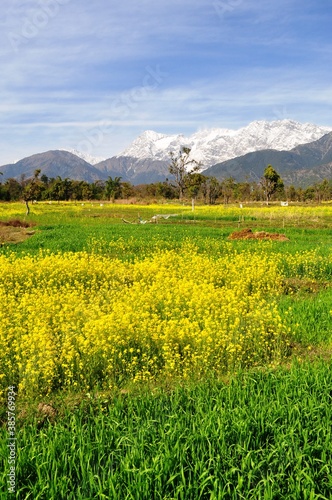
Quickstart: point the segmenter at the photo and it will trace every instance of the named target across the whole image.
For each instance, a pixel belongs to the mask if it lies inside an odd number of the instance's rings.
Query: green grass
[[[136,252],[136,257],[140,256],[139,250],[149,251],[155,247],[176,248],[180,246],[183,241],[190,239],[202,250],[209,249],[213,243],[211,250],[222,247],[231,233],[238,230],[235,224],[232,228],[198,226],[186,224],[163,223],[156,225],[130,225],[111,223],[107,220],[95,220],[87,225],[85,220],[79,220],[75,222],[69,221],[65,223],[41,224],[35,228],[36,234],[16,247],[12,245],[6,245],[0,248],[0,252],[14,252],[18,254],[27,253],[36,253],[41,249],[46,249],[54,252],[75,251],[80,251],[91,248],[92,239],[115,244],[118,240],[123,241],[122,247],[117,249],[117,255],[121,258],[126,258],[126,252],[131,255]],[[329,230],[316,230],[305,231],[301,229],[288,229],[286,232],[277,227],[267,228],[262,225],[255,229],[261,231],[280,232],[285,233],[290,240],[289,242],[272,242],[271,247],[275,251],[279,253],[289,252],[294,253],[305,250],[318,249],[320,254],[327,255],[331,249],[331,238]],[[232,241],[231,245],[236,250],[250,249],[254,251],[257,247],[257,241]],[[103,249],[106,251],[106,244]]]
[[[306,207],[286,217],[287,212],[249,207],[242,212],[237,207],[213,208],[210,216],[198,210],[193,215],[189,206],[103,206],[96,204],[33,206],[29,220],[36,222],[36,235],[18,245],[6,245],[0,248],[1,253],[37,253],[41,248],[56,252],[85,250],[104,253],[126,260],[141,258],[160,249],[179,248],[185,242],[195,243],[199,251],[214,255],[226,252],[259,251],[263,246],[267,252],[280,257],[285,278],[284,293],[279,299],[279,308],[293,333],[292,358],[285,360],[285,365],[273,370],[260,369],[235,375],[229,383],[212,379],[198,382],[187,387],[170,381],[155,387],[128,387],[128,393],[60,394],[34,401],[18,400],[17,419],[17,494],[10,495],[6,486],[7,462],[7,430],[4,424],[1,428],[1,453],[3,464],[0,475],[0,498],[38,499],[148,499],[209,499],[281,499],[308,500],[332,498],[332,373],[331,369],[332,315],[331,210],[327,208],[310,214]],[[286,234],[290,242],[227,241],[228,234],[244,227]],[[314,250],[323,258],[318,264],[310,263],[290,269],[283,262],[282,255]],[[155,224],[138,225],[125,224],[121,219],[136,220],[138,215],[147,220],[157,213],[179,213],[178,217]],[[0,219],[24,218],[24,206],[4,204],[0,208]],[[48,420],[37,408],[40,402],[48,402],[58,412]],[[1,412],[1,420],[5,425],[6,415],[4,407]],[[243,212],[245,221],[238,219]]]
[[[106,204],[101,207],[98,202],[80,204],[68,203],[38,204],[32,206],[30,217],[24,217],[24,204],[0,204],[0,221],[15,218],[25,219],[36,223],[36,234],[18,246],[5,246],[0,249],[1,252],[14,251],[20,254],[24,252],[36,253],[41,248],[53,251],[80,251],[89,247],[92,238],[114,242],[122,238],[127,244],[128,255],[139,254],[139,250],[150,249],[155,241],[164,241],[166,247],[179,245],[186,239],[191,238],[203,249],[208,239],[216,244],[224,242],[232,232],[250,226],[253,230],[285,233],[291,241],[272,244],[277,252],[293,252],[317,248],[324,254],[330,251],[332,242],[329,209],[318,208],[322,211],[316,214],[314,208],[311,215],[306,206],[302,209],[307,211],[304,215],[284,217],[286,212],[280,211],[280,207],[273,208],[249,207],[241,210],[236,206],[218,207],[198,207],[193,214],[190,206],[171,204],[167,205],[131,206]],[[171,213],[179,215],[166,220],[160,220],[158,224],[125,224],[122,219],[137,221],[139,216],[148,221],[157,213]],[[233,249],[253,248],[257,246],[256,241],[232,241]],[[125,256],[119,249],[120,256]]]
[[[212,381],[189,387],[178,387],[172,390],[141,391],[90,400],[81,407],[68,411],[53,424],[45,420],[22,426],[18,433],[17,498],[39,500],[76,499],[148,500],[152,499],[329,499],[332,489],[332,372],[330,363],[294,364],[290,370],[260,371],[239,374],[227,383]],[[3,488],[1,498],[9,498]],[[5,440],[1,449],[5,453]]]
[[[285,314],[291,307],[291,314],[287,314],[288,321],[288,325],[294,333],[294,341],[304,347],[313,346],[318,346],[322,344],[332,345],[332,290],[328,289],[317,293],[301,293],[297,295],[282,297],[279,306],[280,310]]]

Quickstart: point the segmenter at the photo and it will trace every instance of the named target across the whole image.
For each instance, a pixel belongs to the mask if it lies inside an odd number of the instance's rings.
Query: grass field
[[[0,221],[25,220],[33,225],[18,244],[9,243],[8,226],[3,230],[0,251],[0,378],[2,401],[2,449],[1,498],[62,499],[228,499],[331,499],[332,483],[331,407],[332,287],[331,234],[332,206],[234,206],[196,207],[194,213],[189,205],[55,204],[35,204],[30,217],[24,218],[24,204],[1,204]],[[230,233],[249,227],[254,231],[286,234],[288,241],[228,240]],[[8,442],[15,428],[16,439],[12,454]],[[10,477],[15,479],[15,493],[10,492]],[[156,214],[170,217],[149,221]]]

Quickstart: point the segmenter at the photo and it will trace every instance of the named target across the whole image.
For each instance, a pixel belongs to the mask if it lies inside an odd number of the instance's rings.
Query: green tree
[[[252,188],[251,184],[250,183],[246,181],[247,182],[242,182],[237,184],[237,199],[240,201],[249,201],[251,196]]]
[[[205,204],[207,200],[210,205],[215,205],[216,201],[221,194],[222,191],[221,184],[215,177],[208,177],[206,183],[203,184],[202,188],[204,200]]]
[[[234,197],[234,193],[236,186],[235,180],[231,177],[222,181],[221,186],[222,194],[224,198],[224,203],[227,204],[229,203],[230,199]]]
[[[0,200],[4,200],[6,196],[6,192],[4,188],[3,187],[2,183],[0,181]],[[2,171],[1,173],[0,171],[0,175],[3,175]]]
[[[269,164],[265,169],[262,177],[260,182],[263,189],[266,201],[268,206],[270,201],[273,194],[279,190],[283,189],[284,185],[282,180],[280,176],[276,170]]]
[[[193,173],[187,175],[186,180],[186,187],[192,199],[192,206],[194,210],[194,207],[196,198],[198,195],[202,186],[203,186],[207,179],[207,177],[202,174],[197,172],[193,172]]]
[[[198,172],[201,167],[201,164],[195,160],[190,158],[191,149],[187,147],[182,147],[177,157],[174,152],[171,152],[170,155],[171,162],[169,166],[169,173],[174,176],[175,183],[179,191],[179,197],[180,201],[183,199],[184,193],[188,183],[188,176]]]
[[[121,185],[121,198],[123,199],[127,199],[135,195],[135,191],[134,188],[130,182],[122,182]]]
[[[91,184],[85,181],[82,181],[80,186],[81,190],[82,199],[85,200],[92,200],[93,198],[93,190]]]
[[[312,187],[314,188],[315,194],[315,198],[318,203],[320,203],[323,201],[327,201],[331,199],[331,186],[330,182],[326,179],[325,178],[322,182],[314,184]]]
[[[41,175],[40,179],[43,184],[47,187],[49,183],[49,179],[47,175],[43,174],[44,175]]]
[[[115,199],[119,197],[121,194],[121,177],[115,177],[113,180],[111,176],[109,176],[105,183],[105,194],[108,200],[113,202],[114,204]]]
[[[303,200],[306,201],[313,201],[315,198],[315,191],[314,187],[310,186],[306,188],[303,193]]]
[[[286,196],[289,201],[296,201],[297,199],[297,193],[296,188],[292,185],[290,185],[286,190]]]
[[[4,184],[3,186],[4,190],[4,196],[6,201],[16,201],[22,198],[22,193],[23,189],[22,184],[15,179],[13,178],[8,178]]]
[[[55,200],[59,202],[60,200],[64,200],[68,201],[72,197],[73,193],[73,181],[68,178],[63,179],[59,176],[53,180],[50,186],[48,192],[50,198]]]
[[[103,197],[105,189],[105,185],[104,181],[98,180],[91,184],[92,194],[92,198],[96,200],[100,200],[104,198]]]
[[[157,182],[156,186],[157,186],[156,192],[156,196],[160,196],[167,199],[171,199],[176,198],[176,193],[177,195],[175,188],[171,185],[169,183],[167,179],[163,182]]]

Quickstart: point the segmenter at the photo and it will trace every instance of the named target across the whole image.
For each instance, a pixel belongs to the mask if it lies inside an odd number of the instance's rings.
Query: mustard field
[[[99,255],[85,253],[43,254],[18,258],[12,256],[0,258],[2,272],[0,285],[1,337],[2,366],[0,376],[5,387],[15,384],[21,392],[44,394],[56,389],[70,386],[91,389],[96,383],[108,389],[127,379],[135,381],[178,376],[186,378],[214,371],[218,374],[227,373],[241,366],[248,366],[268,362],[279,362],[286,353],[291,333],[277,308],[276,297],[282,293],[282,278],[276,259],[268,258],[263,250],[254,256],[244,252],[237,255],[198,255],[194,247],[184,246],[181,252],[162,251],[153,256],[131,264]]]
[[[0,255],[0,348],[2,353],[0,375],[3,390],[14,384],[23,395],[44,395],[63,388],[91,390],[96,385],[103,389],[111,389],[129,382],[148,381],[169,378],[200,378],[207,375],[221,376],[245,367],[280,364],[290,353],[297,326],[304,319],[295,317],[291,307],[282,312],[278,306],[283,295],[293,291],[289,279],[327,281],[332,268],[330,250],[325,248],[325,255],[320,255],[318,250],[287,252],[287,247],[281,252],[283,243],[274,244],[270,241],[259,241],[247,248],[236,248],[225,238],[219,240],[200,237],[201,247],[188,235],[174,248],[166,247],[161,235],[146,239],[146,247],[135,253],[132,248],[130,261],[123,258],[136,241],[134,235],[143,228],[138,224],[132,224],[130,237],[106,240],[105,235],[100,239],[93,236],[93,226],[87,251],[65,252],[47,249],[17,255],[12,248]],[[210,208],[211,221],[222,214],[222,207]],[[199,207],[198,216],[208,217],[209,207]],[[299,217],[311,210],[301,208],[292,212]],[[66,206],[56,206],[62,217],[66,216]],[[38,207],[37,214],[49,211],[50,206]],[[172,218],[171,229],[176,233],[178,227]],[[280,206],[270,211],[278,218]],[[84,214],[82,205],[73,208]],[[109,221],[98,218],[109,226]],[[323,216],[328,215],[325,207]]]
[[[23,204],[0,204],[0,221],[19,220],[30,222],[32,231],[20,244],[3,243],[0,249],[0,381],[4,428],[8,387],[16,387],[18,430],[22,445],[18,450],[17,472],[21,489],[18,498],[112,498],[116,499],[183,498],[326,498],[331,485],[332,451],[328,441],[328,414],[321,415],[317,433],[310,438],[305,449],[296,441],[294,458],[287,455],[291,440],[285,427],[287,450],[282,454],[278,426],[288,419],[290,429],[298,424],[299,435],[305,435],[308,420],[300,421],[291,409],[302,383],[308,412],[313,418],[316,403],[311,405],[305,373],[319,380],[315,397],[327,401],[332,382],[327,375],[331,362],[332,330],[332,232],[332,206],[217,206],[213,207],[181,205],[59,204],[38,203],[32,206],[31,215],[25,218]],[[83,475],[84,460],[74,473],[75,450],[65,464],[56,452],[57,439],[47,433],[40,438],[25,429],[29,421],[38,433],[38,424],[55,430],[67,420],[66,406],[79,420],[73,426],[80,428],[85,417],[92,425],[98,420],[103,436],[98,453],[102,455],[111,434],[103,434],[109,423],[101,416],[121,406],[121,419],[136,419],[136,398],[143,394],[142,405],[150,405],[153,398],[162,398],[173,418],[169,421],[163,417],[163,426],[172,426],[173,446],[177,449],[184,433],[196,432],[178,419],[179,415],[172,409],[174,394],[182,391],[189,407],[181,404],[180,414],[187,411],[189,420],[196,413],[190,401],[197,396],[197,406],[205,405],[204,392],[212,399],[233,379],[238,392],[259,378],[262,410],[257,408],[260,430],[244,422],[246,412],[233,424],[261,437],[244,445],[245,436],[238,430],[243,451],[237,464],[236,453],[229,456],[227,440],[220,446],[209,434],[209,424],[205,428],[203,441],[214,443],[207,457],[203,445],[201,460],[197,454],[192,463],[180,450],[178,456],[181,475],[176,474],[176,459],[172,460],[170,450],[165,465],[160,457],[153,466],[160,440],[167,449],[167,435],[153,438],[151,462],[146,463],[141,442],[134,439],[135,426],[128,422],[128,442],[133,454],[114,457],[118,469],[107,473],[91,459],[91,474]],[[264,442],[265,425],[272,425],[267,409],[276,394],[276,415],[285,402],[280,395],[286,391],[290,390],[288,414],[275,419],[274,437]],[[285,234],[287,241],[228,239],[231,233],[249,227],[256,231]],[[62,478],[47,480],[48,488],[42,490],[48,472],[38,473],[40,448],[35,439],[54,450],[42,462],[49,461]],[[258,465],[270,445],[282,464],[291,463],[290,473]],[[214,422],[213,436],[225,424],[223,419],[214,421],[214,411],[208,404],[206,418]],[[90,456],[95,438],[90,435],[88,443],[81,442],[82,453]],[[234,473],[227,476],[219,459],[222,453]],[[318,462],[310,465],[305,460],[315,448]],[[222,412],[235,402],[234,395],[217,410]],[[121,400],[133,400],[125,417]],[[239,394],[238,410],[250,401]],[[323,432],[325,444],[314,445],[318,434]],[[248,481],[250,457],[254,471],[252,481]],[[136,468],[139,479],[136,485],[130,472]],[[63,476],[71,476],[73,483],[66,487]],[[278,380],[278,388],[272,386],[271,376]],[[69,402],[75,398],[83,410]],[[219,466],[210,468],[217,455]],[[52,409],[43,414],[43,404]],[[139,468],[145,462],[145,475]],[[34,459],[27,451],[34,448]],[[150,425],[144,414],[144,425]]]

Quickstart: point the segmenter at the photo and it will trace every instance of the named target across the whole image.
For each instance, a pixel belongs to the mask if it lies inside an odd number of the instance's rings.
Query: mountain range
[[[265,167],[270,163],[280,173],[287,184],[304,185],[326,178],[332,178],[332,127],[323,127],[310,124],[303,124],[290,120],[268,121],[256,121],[238,130],[218,129],[210,129],[197,132],[189,137],[182,135],[166,135],[151,131],[146,131],[134,140],[132,144],[120,154],[104,160],[73,150],[55,150],[33,155],[14,163],[0,167],[3,182],[10,177],[19,179],[23,175],[27,178],[31,177],[36,169],[49,177],[59,177],[91,182],[117,176],[134,184],[150,183],[164,180],[169,177],[168,168],[170,161],[169,152],[179,152],[183,145],[191,149],[191,158],[201,163],[201,170],[204,174],[223,179],[230,176],[239,181],[255,181],[261,177]]]
[[[169,162],[169,153],[173,151],[178,152],[182,146],[190,147],[192,157],[203,164],[203,170],[218,163],[255,151],[268,149],[283,150],[289,150],[299,145],[311,142],[320,138],[325,134],[332,131],[332,127],[321,127],[307,123],[303,124],[292,120],[278,120],[273,122],[263,121],[255,121],[244,127],[237,130],[221,129],[208,129],[197,132],[188,137],[181,135],[166,135],[147,130],[141,135],[125,150],[118,156],[135,158],[141,160],[152,159]]]
[[[215,165],[205,170],[203,174],[221,179],[232,177],[238,181],[258,181],[262,176],[265,168],[269,163],[276,169],[283,179],[286,184],[292,184],[303,187],[321,180],[325,178],[332,179],[332,131],[319,139],[310,143],[300,145],[288,151],[279,151],[271,149],[252,152],[224,162]]]

